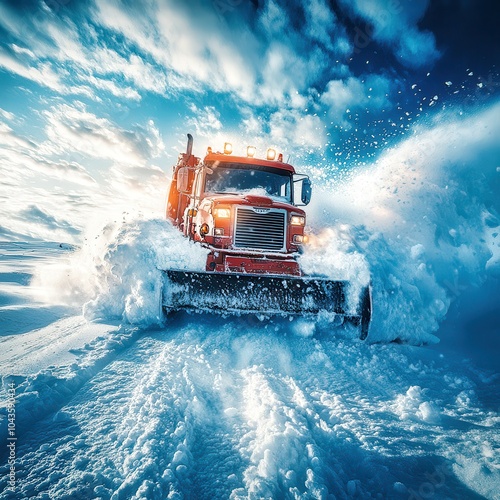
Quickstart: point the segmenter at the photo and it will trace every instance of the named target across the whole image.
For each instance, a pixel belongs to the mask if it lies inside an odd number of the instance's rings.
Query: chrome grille
[[[265,213],[258,213],[250,208],[238,207],[236,211],[236,220],[234,241],[233,246],[239,248],[280,251],[286,250],[285,237],[285,216],[286,212],[283,210],[275,210],[271,209]]]

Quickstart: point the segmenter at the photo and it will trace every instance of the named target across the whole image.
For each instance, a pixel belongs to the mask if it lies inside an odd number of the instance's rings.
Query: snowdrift
[[[435,334],[447,312],[451,302],[471,287],[476,287],[480,300],[491,302],[491,286],[481,292],[480,286],[488,279],[498,282],[500,275],[500,146],[498,139],[500,135],[500,102],[467,118],[449,113],[438,114],[432,122],[415,127],[413,134],[396,147],[385,152],[376,162],[351,175],[347,180],[334,183],[330,189],[313,198],[311,210],[313,214],[309,219],[318,231],[335,221],[338,237],[363,255],[369,265],[373,286],[374,319],[370,336],[371,341],[389,341],[398,339],[417,344],[437,341]],[[328,252],[331,246],[325,245],[323,251]]]
[[[170,223],[164,220],[151,220],[135,219],[127,214],[123,214],[123,219],[111,222],[96,234],[89,234],[81,248],[73,254],[61,268],[47,267],[39,271],[34,281],[34,285],[49,290],[49,301],[80,304],[87,319],[92,320],[118,319],[129,323],[146,327],[161,323],[160,306],[160,297],[163,284],[161,270],[169,268],[183,270],[204,270],[207,252],[199,246],[187,241]]]

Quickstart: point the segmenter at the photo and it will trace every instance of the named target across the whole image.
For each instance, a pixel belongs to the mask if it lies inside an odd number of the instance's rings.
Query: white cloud
[[[29,18],[22,17],[6,8],[0,9],[7,16],[2,22],[11,32],[19,37],[20,44],[11,44],[11,54],[4,50],[0,54],[0,66],[13,73],[20,75],[61,94],[81,94],[98,101],[95,91],[106,91],[119,98],[133,100],[140,100],[139,90],[151,91],[161,94],[165,93],[167,86],[167,78],[163,71],[146,62],[138,54],[130,54],[127,59],[102,44],[96,31],[87,23],[83,21],[79,27],[66,16],[51,16],[47,13],[39,13]],[[92,85],[92,90],[81,83],[88,83]],[[125,83],[133,84],[136,88],[132,88]],[[116,78],[109,79],[102,76],[112,76]]]
[[[36,175],[33,180],[29,175],[29,170],[20,171],[21,181],[16,184],[5,186],[0,181],[0,198],[7,201],[0,206],[0,232],[3,238],[22,240],[29,238],[43,239],[49,241],[77,242],[80,231],[84,228],[96,206],[106,206],[107,199],[102,197],[97,189],[97,185],[87,186],[78,186],[75,191],[71,189],[71,184],[55,182],[53,178],[49,182],[44,182],[44,176]]]
[[[283,99],[283,95],[288,95],[295,94],[299,88],[303,87],[306,76],[306,68],[303,62],[300,58],[296,58],[292,50],[284,44],[278,42],[274,42],[269,46],[263,63],[262,76],[263,81],[260,90],[260,94],[265,102],[275,104],[279,104]]]
[[[266,41],[266,45],[259,60],[256,76],[259,86],[257,90],[257,103],[273,104],[281,107],[285,105],[299,108],[303,106],[311,89],[315,87],[325,74],[343,74],[346,68],[340,63],[332,64],[332,60],[339,59],[351,51],[351,47],[345,35],[345,29],[338,23],[334,14],[323,0],[313,0],[302,5],[304,12],[305,24],[296,30],[286,10],[273,0],[269,0],[265,5],[259,19],[259,26]]]
[[[421,32],[413,28],[408,28],[400,40],[397,55],[404,60],[407,66],[418,67],[434,62],[440,55],[436,47],[434,35],[427,31]]]
[[[19,216],[23,219],[29,219],[33,223],[41,225],[52,231],[63,231],[73,235],[78,234],[79,230],[75,228],[72,224],[65,220],[56,218],[55,216],[45,211],[36,205],[33,204],[20,211]]]
[[[123,194],[117,196],[123,199],[125,194],[127,204],[131,207],[140,207],[148,204],[159,205],[163,203],[168,185],[166,176],[163,170],[158,167],[151,167],[147,168],[141,167],[129,167],[125,168],[121,165],[115,164],[110,168],[106,174],[108,182],[109,190],[116,197],[118,192]]]
[[[326,128],[320,117],[314,114],[305,114],[303,108],[284,107],[269,114],[259,114],[259,110],[246,106],[239,110],[244,117],[239,128],[238,134],[224,128],[218,118],[218,114],[212,106],[200,109],[192,105],[191,110],[197,114],[197,120],[191,119],[189,124],[195,127],[195,149],[199,152],[205,150],[208,145],[219,151],[225,141],[232,142],[235,154],[245,154],[246,146],[251,145],[256,147],[259,155],[263,155],[268,147],[276,147],[284,153],[293,151],[298,154],[304,151],[310,152],[315,149],[322,149],[326,143]],[[180,150],[184,149],[184,138],[181,139]]]
[[[269,136],[272,141],[280,145],[290,151],[298,150],[300,148],[310,149],[317,148],[322,148],[325,144],[326,140],[324,124],[318,116],[310,115],[304,115],[303,111],[291,110],[279,110],[271,115],[269,122]]]
[[[41,115],[46,121],[46,131],[48,138],[42,143],[24,136],[0,120],[0,162],[2,166],[2,177],[0,181],[0,199],[5,202],[0,205],[0,233],[7,238],[41,238],[49,240],[74,241],[78,239],[79,232],[97,213],[109,217],[124,210],[155,212],[157,217],[162,213],[167,182],[164,170],[152,162],[159,157],[162,164],[165,147],[160,132],[153,121],[149,120],[145,126],[137,126],[132,130],[123,130],[106,118],[102,118],[88,111],[83,104],[76,102],[74,106],[57,105]],[[93,171],[100,182],[96,183],[85,167],[73,160],[76,156]],[[76,183],[79,188],[71,190]]]
[[[150,158],[156,158],[165,153],[165,145],[159,130],[156,126],[153,120],[149,120],[146,128],[143,134],[143,142],[149,147],[148,154]]]
[[[62,179],[79,184],[88,185],[95,184],[94,180],[83,166],[73,161],[69,162],[61,159],[54,161],[40,153],[40,145],[17,134],[6,124],[0,122],[0,158],[6,167],[3,181],[6,181],[15,183],[23,179],[27,171],[38,172],[52,178]]]
[[[239,110],[243,117],[241,124],[241,128],[244,134],[251,137],[254,136],[258,137],[264,135],[264,120],[261,116],[256,116],[253,111],[250,107],[245,107]]]
[[[0,47],[0,66],[10,72],[49,88],[57,92],[66,93],[65,87],[61,82],[59,76],[54,72],[50,63],[39,63],[35,66],[30,66],[26,61],[22,61],[14,57],[5,50],[4,48]]]
[[[157,21],[156,32],[159,42],[152,55],[167,68],[186,78],[185,85],[193,87],[201,83],[216,91],[237,93],[248,100],[253,97],[255,92],[255,76],[253,66],[244,55],[257,41],[244,25],[239,26],[237,35],[220,22],[215,10],[194,2],[173,5],[158,1],[156,16]],[[141,42],[144,49],[149,50],[144,43],[147,36],[143,34]],[[149,27],[156,19],[152,16],[145,24]],[[241,44],[242,40],[246,41],[246,49],[243,54]]]
[[[39,33],[43,33],[44,36],[37,39],[33,49],[37,56],[43,58],[54,58],[60,62],[65,62],[70,61],[79,66],[84,68],[88,65],[91,58],[92,51],[88,51],[81,41],[77,26],[67,17],[61,18],[48,16],[37,23],[37,28]],[[53,43],[44,43],[43,38],[48,37]]]
[[[4,122],[0,122],[0,143],[4,147],[10,148],[13,147],[19,147],[23,148],[28,149],[35,146],[35,144],[22,137],[15,134],[12,128]]]
[[[194,127],[197,135],[207,137],[213,136],[215,132],[222,130],[222,124],[220,120],[220,113],[212,106],[206,106],[200,110],[196,105],[193,104],[189,107],[194,116],[188,119],[186,123],[188,127]]]
[[[199,2],[176,3],[152,2],[139,9],[123,5],[119,0],[105,0],[100,2],[94,16],[95,22],[123,35],[128,42],[135,45],[165,71],[169,90],[184,89],[200,91],[205,87],[215,91],[231,93],[243,101],[257,105],[285,105],[297,92],[305,93],[329,67],[329,50],[341,54],[348,52],[350,47],[341,27],[324,1],[316,0],[306,8],[307,24],[302,33],[295,31],[287,20],[287,13],[272,0],[266,3],[258,18],[257,31],[250,29],[243,18],[238,26],[229,27],[218,18],[216,9]],[[310,44],[311,40],[316,42],[311,50]]]
[[[389,95],[394,84],[384,76],[376,75],[369,75],[363,80],[351,77],[345,80],[334,80],[330,81],[321,97],[321,102],[327,107],[330,118],[338,124],[346,128],[350,127],[345,118],[346,112],[362,109],[373,110],[387,108],[391,106]]]
[[[262,63],[260,85],[258,91],[257,104],[281,106],[303,107],[307,101],[310,89],[316,83],[318,76],[327,63],[325,54],[317,47],[310,51],[307,58],[297,55],[286,41],[280,42],[272,42],[267,49],[265,57]]]
[[[37,47],[41,57],[56,57],[60,62],[74,65],[80,70],[73,73],[75,78],[90,83],[97,89],[107,91],[117,97],[134,100],[140,100],[140,95],[137,90],[125,85],[120,85],[116,82],[121,79],[132,84],[138,89],[163,94],[166,90],[166,77],[163,71],[146,62],[138,54],[130,54],[127,58],[122,56],[99,41],[98,34],[86,23],[80,28],[85,31],[89,39],[85,44],[79,33],[78,29],[69,19],[65,19],[64,24],[57,24],[51,21],[47,22],[46,32],[51,38],[57,49],[55,53],[43,45]],[[103,75],[112,75],[122,77],[117,80],[102,79]]]
[[[268,0],[256,12],[255,24],[250,24],[245,16],[248,12],[242,7],[242,16],[230,26],[221,20],[214,6],[200,1],[174,3],[158,0],[140,4],[114,0],[101,0],[76,21],[69,18],[70,12],[60,11],[58,16],[52,16],[47,12],[25,19],[7,8],[0,9],[6,15],[2,22],[9,31],[19,37],[20,43],[10,45],[17,58],[4,56],[3,67],[62,94],[80,94],[97,101],[100,93],[106,92],[123,100],[140,100],[143,92],[153,92],[164,96],[188,90],[200,92],[207,89],[221,93],[230,93],[240,101],[259,106],[301,107],[312,89],[317,86],[325,75],[347,77],[346,67],[334,58],[342,58],[352,50],[343,27],[325,0],[312,0],[299,7],[305,18],[303,25],[295,26],[285,9],[273,0]],[[416,31],[400,49],[406,58],[425,37]],[[103,36],[103,27],[108,36],[110,31],[123,37],[118,45],[115,37]],[[28,29],[30,37],[20,37]]]
[[[167,91],[168,83],[167,77],[164,71],[144,61],[141,57],[136,54],[130,54],[128,59],[119,55],[118,53],[106,47],[100,47],[93,53],[92,70],[98,73],[123,75],[126,81],[133,83],[137,88],[148,91],[163,94]]]
[[[173,77],[169,84],[177,83],[182,89],[194,89],[201,90],[199,81],[207,81],[210,74],[214,69],[209,58],[203,55],[207,48],[203,40],[197,41],[204,36],[195,30],[187,16],[183,16],[177,9],[162,7],[155,2],[146,5],[142,4],[140,9],[123,5],[119,1],[107,0],[99,3],[94,14],[94,22],[123,35],[128,42],[136,45],[144,53],[154,59],[157,64],[184,77],[182,78]],[[218,71],[213,71],[216,80]]]
[[[133,100],[140,100],[141,98],[140,94],[133,88],[129,87],[118,86],[114,81],[97,78],[92,75],[81,75],[80,79],[85,81],[92,85],[96,89],[104,90],[108,92],[117,97],[122,98]]]
[[[336,17],[324,0],[311,0],[308,2],[304,2],[303,6],[306,16],[306,32],[310,39],[321,43],[324,47],[330,51],[334,51],[341,54],[347,54],[352,49],[348,41],[343,28],[338,23]]]
[[[50,143],[45,145],[55,152],[78,152],[90,157],[104,159],[131,165],[144,164],[146,159],[139,150],[137,142],[133,141],[125,132],[118,129],[106,118],[100,118],[88,111],[83,103],[77,103],[72,106],[65,104],[55,106],[43,113],[48,123],[46,130]]]
[[[64,104],[55,106],[44,113],[47,123],[46,131],[48,139],[40,148],[50,154],[62,154],[69,155],[76,153],[82,156],[86,162],[96,163],[104,167],[100,175],[105,181],[100,189],[108,193],[116,200],[120,199],[126,204],[131,203],[132,191],[136,200],[140,196],[148,198],[152,193],[165,188],[165,172],[151,162],[164,154],[165,146],[160,133],[153,121],[149,120],[145,127],[135,126],[133,130],[124,130],[106,118],[99,117],[89,111],[83,103],[76,103],[72,106]],[[137,200],[137,205],[146,204]]]
[[[4,119],[8,121],[12,121],[15,119],[15,115],[12,113],[0,108],[0,116],[4,118]],[[1,126],[4,124],[0,125],[0,129],[1,131]]]
[[[29,51],[22,51],[16,50],[15,55],[8,52],[0,46],[0,67],[49,89],[59,94],[65,95],[72,94],[85,96],[95,100],[100,100],[88,86],[80,85],[73,85],[65,81],[68,76],[68,71],[61,68],[54,67],[54,62],[38,60],[33,60]],[[103,80],[90,76],[80,75],[80,79],[93,84],[95,88],[108,91],[114,95],[131,99],[136,99],[140,98],[139,94],[133,89],[129,88],[120,88],[113,82]]]
[[[23,54],[27,56],[31,59],[35,59],[36,57],[34,53],[30,50],[26,48],[21,47],[15,44],[11,44],[11,47],[14,52],[18,54]]]
[[[279,6],[277,2],[273,0],[268,0],[263,8],[262,13],[259,19],[259,22],[262,27],[264,32],[273,35],[280,35],[289,31],[292,24],[287,12]]]
[[[181,89],[202,90],[200,83],[206,84],[213,89],[225,91],[228,87],[226,80],[232,85],[243,87],[247,85],[246,70],[238,53],[233,50],[221,34],[214,30],[213,36],[206,36],[206,32],[210,25],[196,29],[197,17],[190,16],[183,7],[154,2],[139,9],[127,7],[116,1],[109,0],[100,2],[94,16],[96,22],[124,36],[128,42],[137,45],[142,52],[153,59],[157,65],[163,69],[159,71],[141,61],[138,56],[131,56],[126,64],[108,50],[104,50],[98,53],[98,57],[105,62],[104,67],[115,68],[120,66],[127,77],[146,88],[155,82],[153,89],[162,91],[175,91]]]

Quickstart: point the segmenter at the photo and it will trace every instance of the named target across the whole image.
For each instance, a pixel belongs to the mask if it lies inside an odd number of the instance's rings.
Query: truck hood
[[[283,209],[301,214],[305,214],[304,210],[289,203],[273,199],[272,197],[252,194],[243,194],[239,195],[231,194],[217,194],[215,195],[207,195],[201,204],[202,205],[207,201],[212,202],[214,206],[222,205],[225,206],[238,205]]]

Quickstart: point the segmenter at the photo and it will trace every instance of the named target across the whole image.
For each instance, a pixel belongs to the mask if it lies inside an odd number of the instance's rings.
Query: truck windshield
[[[252,194],[269,196],[280,201],[291,202],[291,177],[290,173],[277,169],[262,167],[257,165],[237,164],[220,164],[217,166],[211,166],[213,172],[206,175],[206,179],[205,192],[211,193],[230,194]]]

